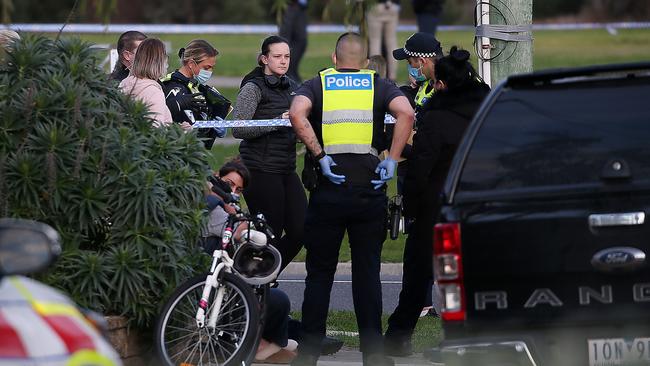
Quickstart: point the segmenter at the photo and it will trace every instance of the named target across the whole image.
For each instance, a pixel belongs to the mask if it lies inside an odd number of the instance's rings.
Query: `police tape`
[[[245,127],[291,127],[290,119],[270,119],[248,120],[224,120],[218,119],[216,120],[198,120],[191,126],[194,128],[222,128]],[[396,120],[392,115],[386,113],[384,120],[384,124],[395,124]]]

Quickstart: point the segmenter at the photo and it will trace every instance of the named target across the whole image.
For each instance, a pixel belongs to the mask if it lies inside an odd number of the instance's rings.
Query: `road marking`
[[[340,336],[358,337],[360,333],[356,332],[347,331],[327,330],[329,331],[326,331],[327,336],[333,337]]]

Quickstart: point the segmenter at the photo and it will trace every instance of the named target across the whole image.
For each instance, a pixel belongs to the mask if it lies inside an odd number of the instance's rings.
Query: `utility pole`
[[[529,72],[533,71],[532,22],[532,0],[477,0],[477,50],[483,61],[479,68],[485,80],[490,81],[490,85],[494,87],[498,83],[510,75]]]

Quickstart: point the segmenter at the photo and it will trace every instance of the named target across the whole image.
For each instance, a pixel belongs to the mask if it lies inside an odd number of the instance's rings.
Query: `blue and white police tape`
[[[290,119],[271,119],[249,120],[224,120],[218,119],[216,120],[198,120],[191,126],[194,128],[214,128],[212,127],[221,128],[226,127],[230,128],[235,127],[264,127],[268,126],[291,127]],[[392,115],[386,114],[384,121],[385,124],[394,124],[396,121]]]

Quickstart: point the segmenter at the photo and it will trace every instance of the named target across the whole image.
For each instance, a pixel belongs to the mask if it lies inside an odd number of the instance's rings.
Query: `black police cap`
[[[430,33],[419,32],[412,35],[407,39],[404,47],[393,50],[393,57],[397,60],[403,60],[409,57],[438,58],[443,56],[441,45],[439,41]]]

